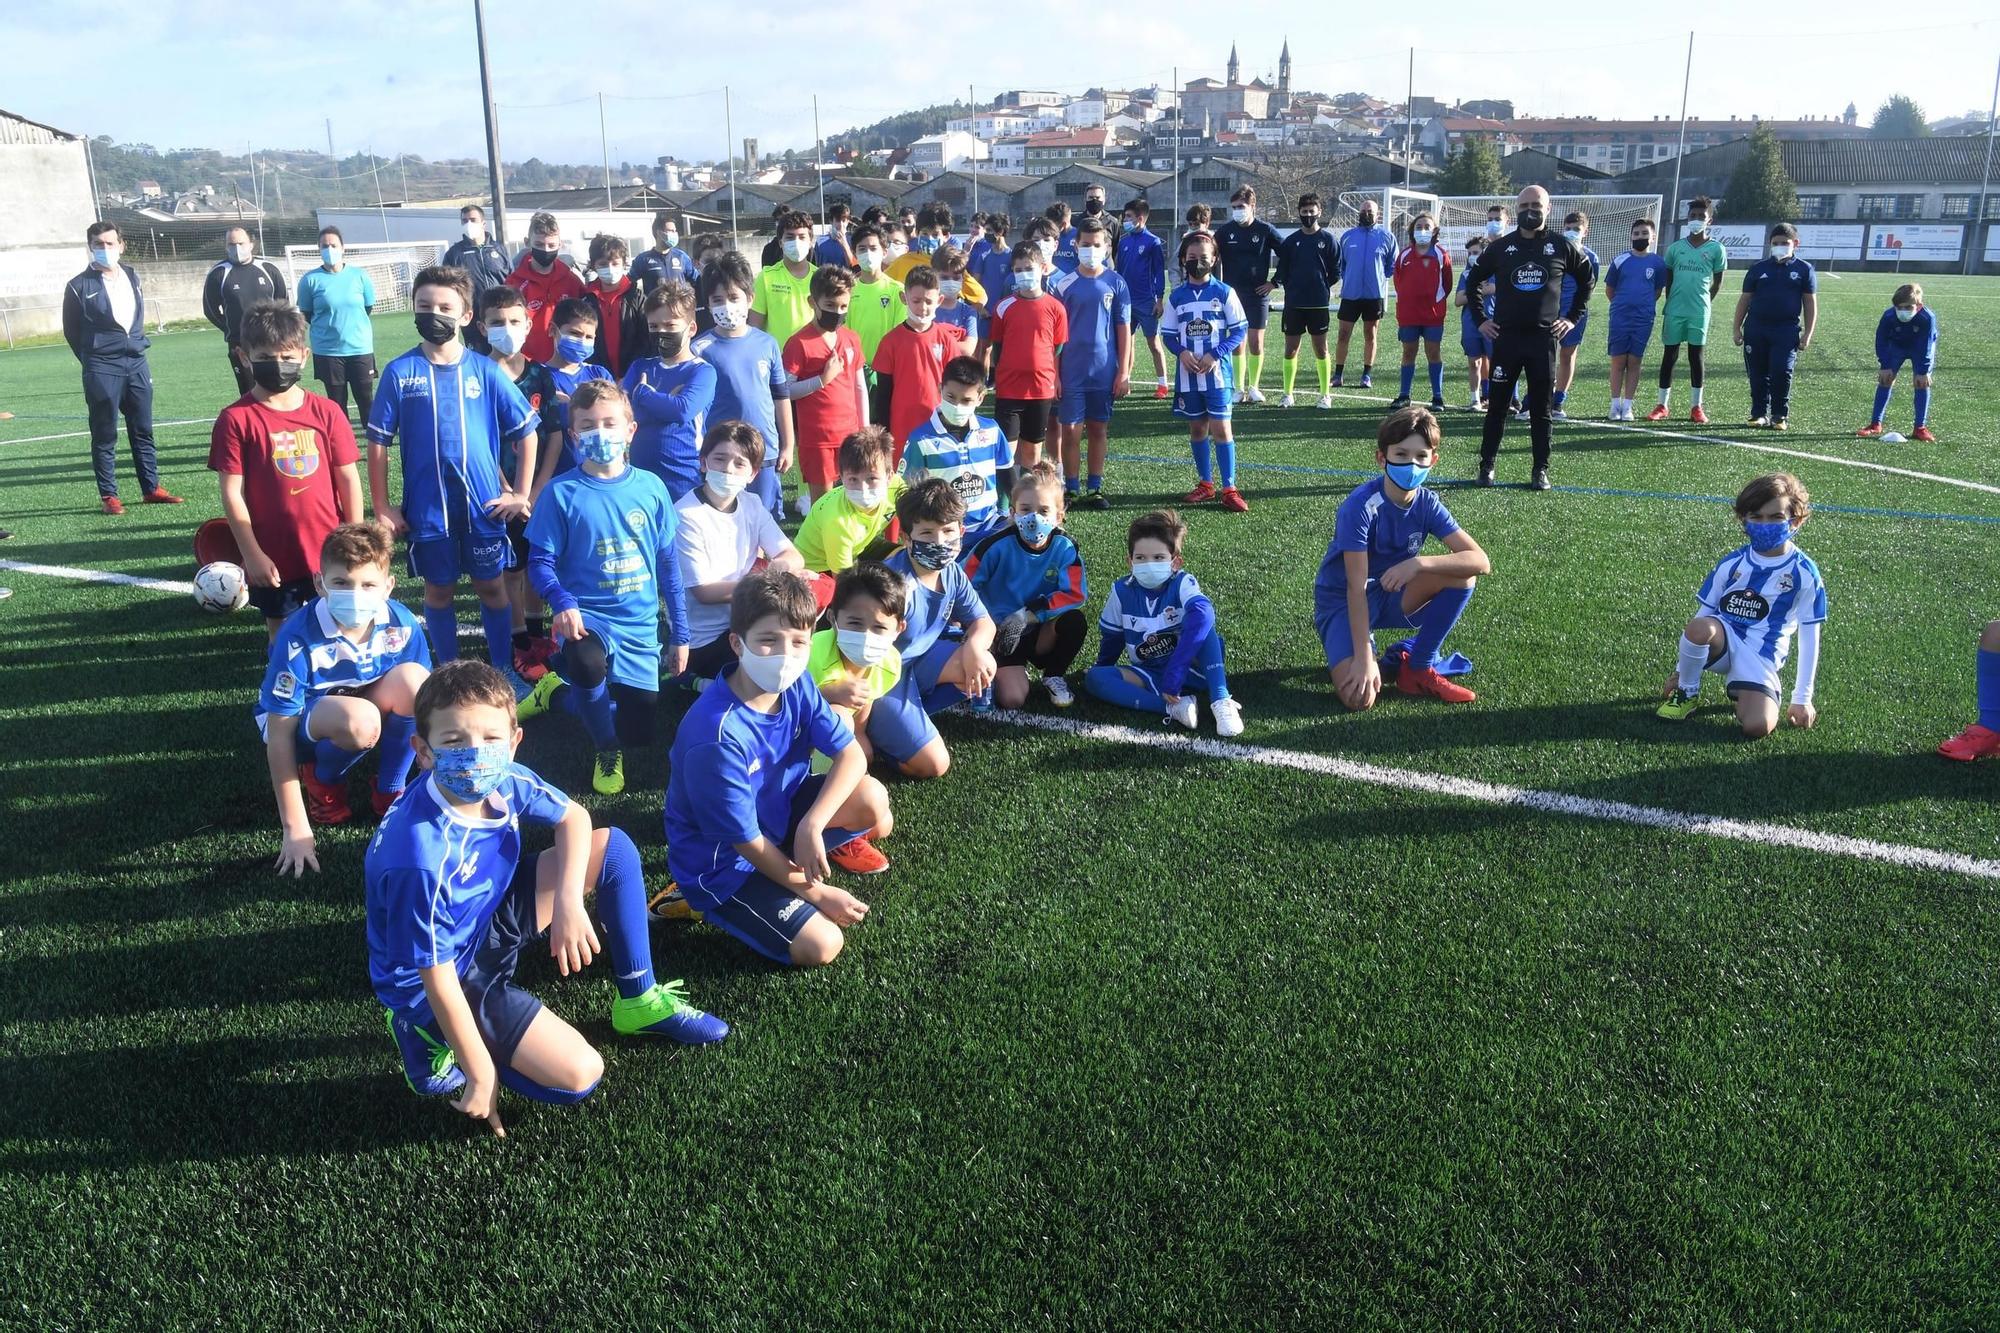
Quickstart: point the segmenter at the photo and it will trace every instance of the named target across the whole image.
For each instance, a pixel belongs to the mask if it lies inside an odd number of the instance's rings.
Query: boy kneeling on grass
[[[1448,662],[1440,657],[1442,645],[1470,600],[1477,577],[1490,573],[1490,562],[1480,545],[1459,526],[1440,499],[1423,484],[1437,460],[1442,431],[1430,410],[1412,405],[1387,416],[1378,431],[1377,459],[1385,474],[1356,488],[1339,507],[1334,533],[1315,585],[1315,618],[1334,685],[1344,705],[1357,711],[1373,708],[1383,684],[1382,665],[1375,656],[1371,628],[1413,628],[1417,633],[1391,648],[1396,686],[1403,693],[1459,704],[1474,701],[1476,694],[1446,677],[1471,669],[1457,653]],[[1423,555],[1423,545],[1433,536],[1445,545],[1447,555]]]
[[[514,982],[522,956],[542,938],[564,976],[589,965],[601,947],[584,896],[593,885],[617,990],[609,1017],[618,1035],[665,1036],[686,1044],[713,1043],[728,1035],[727,1024],[687,1005],[680,982],[658,983],[653,975],[644,884],[637,847],[622,829],[592,829],[589,813],[513,759],[520,742],[513,692],[505,677],[486,663],[459,660],[433,673],[416,696],[416,757],[429,776],[393,808],[367,851],[366,910],[370,978],[412,1090],[427,1097],[458,1093],[453,1106],[504,1135],[496,1098],[501,1085],[539,1102],[570,1105],[589,1096],[604,1073],[602,1059],[579,1032]],[[555,846],[522,865],[520,855],[522,822],[554,826]]]

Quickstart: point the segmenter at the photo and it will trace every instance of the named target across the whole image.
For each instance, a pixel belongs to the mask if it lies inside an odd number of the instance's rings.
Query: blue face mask
[[[912,539],[910,550],[911,558],[916,565],[929,570],[940,570],[955,561],[960,554],[961,546],[960,542],[926,542]]]
[[[1014,523],[1027,544],[1038,546],[1044,542],[1055,529],[1056,525],[1053,519],[1036,513],[1016,515]]]
[[[345,628],[358,629],[383,619],[387,600],[382,594],[352,589],[333,588],[326,591],[327,608],[336,623]]]
[[[92,262],[95,266],[106,269],[111,268],[115,262],[114,257],[110,249],[105,247],[93,247],[90,251]]]
[[[579,457],[590,464],[608,465],[622,458],[627,450],[627,442],[612,432],[604,430],[592,430],[577,434],[575,449]]]
[[[573,362],[583,362],[588,360],[594,349],[594,342],[565,335],[558,338],[557,347],[560,354],[566,359]]]
[[[1405,463],[1392,463],[1386,465],[1385,470],[1390,480],[1405,490],[1414,490],[1423,483],[1431,471],[1431,467]]]
[[[319,253],[323,263],[330,267],[340,261],[342,251],[334,247],[322,246]]]
[[[499,787],[511,764],[511,744],[506,741],[495,741],[486,744],[433,749],[433,774],[441,788],[455,800],[467,804],[482,801]]]
[[[1149,590],[1155,590],[1163,586],[1172,577],[1173,569],[1172,560],[1161,560],[1137,561],[1132,563],[1131,568],[1134,579],[1143,587]]]
[[[1785,521],[1768,522],[1745,522],[1743,526],[1753,550],[1761,551],[1778,549],[1786,544],[1791,534],[1791,525]]]
[[[942,246],[942,239],[938,237],[919,235],[912,244],[912,248],[922,254],[933,254]]]

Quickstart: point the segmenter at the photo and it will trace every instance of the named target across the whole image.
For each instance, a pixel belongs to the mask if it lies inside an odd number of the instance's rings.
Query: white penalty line
[[[1853,459],[1655,426],[1643,426],[1584,418],[1565,423],[1572,426],[1581,425],[1593,428],[1722,445],[1896,475],[2000,496],[2000,486],[1939,475],[1862,460]],[[1394,400],[1386,396],[1336,391],[1330,396],[1360,401],[1384,403]]]
[[[86,438],[92,433],[88,430],[16,438],[0,439],[0,446],[53,441],[81,438]],[[155,429],[177,427],[191,425],[213,425],[213,417],[204,419],[184,419],[157,421],[153,423]]]
[[[1389,767],[1342,758],[1212,739],[1173,731],[1155,731],[997,709],[986,717],[998,722],[1105,742],[1193,754],[1204,758],[1262,765],[1375,786],[1416,791],[1484,804],[1796,850],[1989,880],[2000,880],[2000,861],[1930,849],[1808,830],[1777,824],[1740,820]]]
[[[20,573],[90,583],[134,587],[157,591],[191,595],[194,590],[192,582],[155,579],[115,572],[5,560],[0,560],[0,572]]]

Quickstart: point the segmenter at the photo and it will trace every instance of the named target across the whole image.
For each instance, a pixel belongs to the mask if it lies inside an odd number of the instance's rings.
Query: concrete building
[[[1645,120],[1601,120],[1594,117],[1514,119],[1507,128],[1522,147],[1540,148],[1559,158],[1575,160],[1615,175],[1674,157],[1680,140],[1681,122],[1669,115]],[[1763,121],[1782,140],[1842,140],[1866,138],[1852,105],[1841,117]],[[1757,118],[1730,118],[1726,120],[1689,120],[1686,132],[1686,146],[1689,153],[1748,137],[1760,122]]]
[[[955,217],[963,221],[972,211],[1003,212],[1018,220],[1025,216],[1024,206],[1018,202],[1024,192],[1037,183],[1034,178],[1013,174],[991,174],[982,170],[975,179],[969,172],[946,172],[925,182],[915,183],[901,201],[919,208],[935,203],[945,204],[952,209]]]
[[[0,110],[0,236],[0,337],[9,342],[16,338],[60,330],[60,297],[66,281],[86,266],[85,231],[96,216],[86,146],[82,137]]]
[[[1035,123],[1039,117],[1031,117],[1017,110],[994,109],[948,120],[945,127],[948,132],[964,132],[989,142],[1002,137],[1021,136],[1049,126]]]
[[[1053,130],[1030,136],[1025,142],[1023,173],[1030,176],[1048,175],[1074,162],[1104,162],[1107,148],[1118,142],[1118,131],[1105,127],[1092,129],[1075,129]]]
[[[990,145],[991,155],[989,160],[995,174],[1021,176],[1026,175],[1026,154],[1027,136],[996,141]]]
[[[1414,144],[1427,158],[1440,163],[1469,140],[1476,139],[1488,142],[1501,157],[1524,146],[1506,123],[1479,117],[1449,115],[1432,117],[1416,132]]]
[[[920,137],[911,144],[906,162],[911,168],[933,174],[938,172],[965,168],[975,160],[983,162],[990,159],[991,151],[987,144],[969,132],[948,130],[942,133]]]

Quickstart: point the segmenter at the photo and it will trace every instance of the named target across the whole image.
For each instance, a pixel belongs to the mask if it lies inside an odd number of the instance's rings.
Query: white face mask
[[[908,244],[901,242],[891,242],[888,246],[888,257],[892,261],[901,257],[908,253]]]
[[[1794,252],[1794,246],[1788,242],[1772,243],[1771,252],[1774,258],[1781,260],[1788,260]]]
[[[1250,212],[1246,206],[1240,205],[1232,205],[1229,211],[1231,220],[1238,223],[1244,223],[1249,220]]]
[[[710,312],[717,328],[725,330],[733,330],[743,326],[747,321],[747,307],[743,302],[714,302],[710,307]]]
[[[483,239],[483,225],[477,222],[467,221],[462,224],[462,234],[464,238],[471,241],[478,242]]]
[[[774,654],[768,655],[746,652],[739,658],[739,664],[749,678],[761,691],[769,693],[782,693],[803,675],[808,663],[807,655]]]
[[[503,356],[512,356],[520,351],[525,342],[525,332],[506,325],[487,326],[485,332],[489,346]]]
[[[803,262],[809,250],[809,243],[797,237],[785,237],[781,243],[782,252],[787,261],[794,263]]]
[[[607,265],[597,268],[597,275],[601,283],[607,287],[614,287],[625,278],[627,270],[624,266],[614,265]]]
[[[1690,233],[1698,235],[1705,233],[1708,226],[1708,220],[1704,217],[1693,217],[1688,220],[1687,228]]]
[[[252,256],[252,246],[246,242],[239,244],[233,244],[228,247],[228,255],[232,262],[239,264],[248,263]]]
[[[1044,238],[1036,242],[1039,252],[1044,260],[1052,259],[1057,248],[1057,242],[1053,239]]]
[[[858,265],[863,272],[874,273],[881,268],[883,261],[883,254],[881,250],[872,247],[863,249],[857,252],[856,257]]]
[[[843,489],[847,498],[857,509],[872,510],[879,506],[886,493],[886,487],[879,485],[866,485],[844,484]]]
[[[962,280],[954,278],[944,278],[939,281],[940,298],[954,299],[958,297],[962,290]]]
[[[957,404],[947,400],[940,402],[938,409],[941,419],[948,425],[955,427],[965,427],[971,423],[976,413],[975,406]]]
[[[920,316],[913,312],[908,315],[906,322],[916,332],[926,332],[935,322],[935,315]]]
[[[1412,243],[1419,247],[1426,247],[1430,245],[1432,238],[1432,231],[1425,229],[1417,229],[1412,232]]]
[[[1149,590],[1155,590],[1161,587],[1173,576],[1173,565],[1170,559],[1133,562],[1131,567],[1134,578],[1143,587]]]
[[[843,655],[850,661],[866,667],[873,667],[885,659],[895,644],[895,636],[883,633],[838,629],[836,633],[837,643]]]
[[[1104,255],[1102,247],[1088,246],[1090,247],[1079,247],[1077,253],[1080,266],[1084,268],[1096,269],[1102,266]]]
[[[748,483],[749,478],[743,474],[708,468],[705,472],[705,481],[707,489],[717,498],[726,502],[733,499],[744,490]]]

